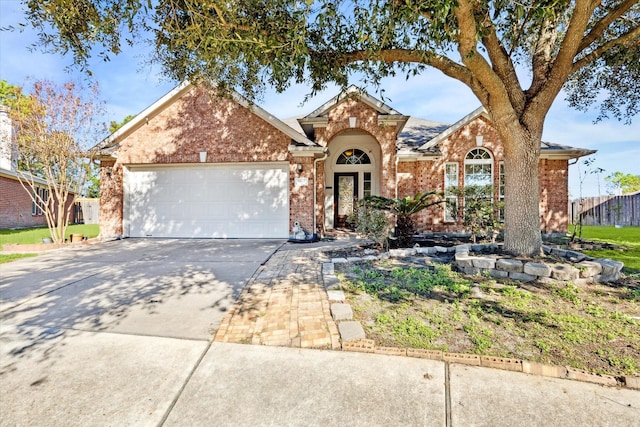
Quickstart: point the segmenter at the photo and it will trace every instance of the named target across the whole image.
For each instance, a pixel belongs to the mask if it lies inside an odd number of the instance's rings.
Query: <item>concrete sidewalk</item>
[[[428,360],[372,354],[192,341],[153,337],[135,337],[126,335],[78,333],[75,337],[62,337],[55,347],[15,366],[22,374],[1,376],[0,425],[64,426],[81,425],[252,426],[259,425],[318,426],[339,425],[358,426],[391,425],[414,426],[544,426],[549,425],[632,426],[640,424],[640,392],[591,384]]]

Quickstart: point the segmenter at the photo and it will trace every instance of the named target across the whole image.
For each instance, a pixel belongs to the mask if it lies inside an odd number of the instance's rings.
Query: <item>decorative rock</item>
[[[524,273],[510,272],[509,274],[509,278],[516,280],[525,282],[529,282],[537,279],[537,276]]]
[[[470,250],[470,245],[464,244],[460,245],[457,245],[455,248],[455,252],[457,253],[464,252],[468,253]]]
[[[331,262],[335,264],[338,263],[346,263],[348,262],[347,258],[332,258]]]
[[[446,247],[438,246],[434,246],[436,252],[441,253],[445,253],[447,252],[447,248]]]
[[[586,257],[587,256],[579,252],[571,251],[567,251],[566,256],[566,258],[573,262],[579,262],[585,259]]]
[[[417,252],[415,248],[408,248],[404,249],[391,249],[388,254],[392,257],[396,258],[400,258],[412,256],[416,254]]]
[[[499,259],[496,263],[496,269],[501,270],[507,272],[523,272],[523,265],[522,261],[513,259]]]
[[[474,257],[472,261],[473,262],[473,266],[479,268],[486,268],[491,269],[495,268],[496,263],[496,259],[494,258],[482,257]]]
[[[421,248],[416,248],[417,253],[427,255],[431,254],[435,254],[437,251],[435,247],[419,247]]]
[[[490,269],[488,270],[491,277],[496,278],[507,278],[509,274],[507,271],[505,271],[494,269]]]
[[[331,290],[337,289],[341,289],[342,287],[340,280],[335,277],[335,275],[324,275],[323,279],[324,283],[326,289]]]
[[[548,255],[551,254],[552,250],[552,248],[546,245],[542,245],[542,249],[544,254]]]
[[[554,248],[551,251],[551,253],[560,257],[566,257],[566,255],[567,251],[562,249]]]
[[[343,291],[335,290],[330,290],[328,291],[327,292],[328,300],[332,302],[344,302],[345,300],[345,295]]]
[[[465,267],[473,267],[473,261],[474,257],[470,257],[468,254],[460,253],[456,253],[455,256],[455,260],[458,266],[462,268]]]
[[[471,250],[475,252],[480,252],[484,250],[484,245],[482,244],[475,244],[471,245]]]
[[[551,277],[557,280],[566,281],[572,281],[578,278],[580,274],[579,270],[570,265],[564,264],[555,264],[551,266],[552,273]]]
[[[347,262],[358,262],[362,261],[362,258],[358,257],[348,257],[347,260]]]
[[[624,265],[622,262],[616,261],[609,259],[598,259],[595,261],[602,265],[602,275],[615,275],[619,274]]]
[[[362,256],[362,260],[367,261],[373,261],[378,259],[379,258],[375,255],[367,255],[363,257]]]
[[[482,273],[482,269],[481,268],[473,267],[464,267],[460,269],[466,274],[469,275],[479,275]]]
[[[338,327],[342,341],[345,342],[356,341],[360,340],[365,339],[365,333],[360,323],[356,321],[343,321],[338,324]]]
[[[352,320],[353,314],[350,304],[338,303],[332,303],[331,306],[331,313],[333,318],[336,322],[344,320]]]
[[[587,261],[586,260],[577,264],[576,266],[580,271],[580,277],[586,278],[587,277],[592,277],[601,273],[602,271],[602,266],[599,262]]]
[[[367,255],[374,255],[378,252],[376,250],[369,248],[368,248],[364,250],[364,254]]]
[[[523,271],[527,274],[533,276],[550,277],[551,275],[551,269],[548,265],[540,263],[529,262],[524,265]]]
[[[322,266],[322,273],[325,274],[334,274],[334,264],[330,262],[326,263],[323,263]]]

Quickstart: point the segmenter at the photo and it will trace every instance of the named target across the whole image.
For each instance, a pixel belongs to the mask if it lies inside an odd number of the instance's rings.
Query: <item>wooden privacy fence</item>
[[[614,196],[587,197],[580,199],[575,199],[570,202],[569,212],[571,223],[578,223],[580,211],[583,213],[582,225],[596,225],[611,226],[615,225],[630,226],[640,226],[640,192],[628,195]]]

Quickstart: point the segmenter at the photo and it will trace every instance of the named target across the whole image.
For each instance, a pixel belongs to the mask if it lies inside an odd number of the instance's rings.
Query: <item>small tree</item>
[[[473,243],[476,243],[478,237],[485,236],[490,238],[492,242],[495,242],[495,237],[502,228],[502,224],[498,214],[502,208],[503,202],[494,202],[492,198],[493,188],[491,185],[468,185],[463,188],[454,188],[450,189],[452,194],[464,200],[462,209],[458,209],[457,204],[449,207],[454,210],[453,215],[461,219],[465,227],[467,227],[471,234]]]
[[[584,213],[583,211],[584,207],[583,186],[585,180],[587,176],[595,173],[599,173],[604,170],[600,168],[593,169],[592,167],[595,161],[595,157],[589,157],[581,162],[584,167],[584,172],[581,168],[580,163],[577,163],[578,174],[579,178],[579,206],[578,221],[574,223],[574,228],[570,241],[574,242],[577,234],[578,240],[581,240]]]
[[[376,203],[368,197],[359,201],[353,214],[349,217],[349,221],[355,224],[355,228],[356,232],[375,242],[383,251],[388,245],[388,241],[391,230],[391,223],[387,214],[376,207]]]
[[[413,219],[413,215],[427,208],[445,202],[441,198],[441,194],[435,191],[430,191],[423,193],[418,193],[413,196],[407,196],[403,198],[387,198],[379,196],[370,196],[370,200],[372,204],[376,209],[388,211],[396,216],[395,236],[399,247],[405,247],[410,245],[416,230]]]
[[[78,84],[69,82],[59,86],[49,81],[38,81],[33,84],[31,95],[24,95],[29,102],[17,103],[11,114],[14,126],[19,158],[18,176],[21,183],[45,217],[49,228],[52,240],[56,243],[63,243],[73,206],[71,202],[74,194],[80,194],[84,187],[89,169],[88,147],[97,140],[106,128],[95,124],[96,118],[101,112],[102,103],[98,101],[97,85],[86,91]]]

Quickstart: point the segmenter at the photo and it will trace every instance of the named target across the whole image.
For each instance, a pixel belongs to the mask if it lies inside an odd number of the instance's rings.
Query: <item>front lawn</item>
[[[505,281],[500,282],[485,276],[466,277],[454,272],[446,265],[434,265],[431,272],[428,268],[400,260],[386,260],[367,263],[336,264],[336,271],[341,279],[355,316],[365,329],[367,338],[373,339],[380,346],[409,347],[523,359],[548,364],[567,366],[610,375],[636,375],[640,373],[640,287],[600,284],[578,285],[563,283],[548,284]]]
[[[40,227],[38,228],[16,229],[17,230],[7,229],[0,230],[0,251],[5,244],[32,244],[41,243],[43,238],[51,236],[47,227]],[[99,225],[95,224],[78,224],[76,225],[71,225],[67,228],[66,237],[68,239],[70,234],[82,234],[87,237],[92,238],[98,236],[99,232]],[[10,254],[0,254],[0,264],[10,262],[22,258],[35,256],[38,254],[30,253],[14,253]]]
[[[582,251],[587,255],[600,258],[611,258],[623,262],[627,273],[636,274],[640,274],[640,227],[626,227],[620,228],[596,226],[583,226],[582,239],[584,240],[609,243],[618,247],[614,249],[590,250]]]
[[[5,244],[32,244],[41,243],[43,238],[51,236],[47,227],[40,227],[38,228],[12,229],[6,229],[0,230],[0,251]],[[85,236],[90,238],[98,236],[99,232],[99,225],[95,224],[77,224],[75,225],[70,225],[66,231],[66,238],[68,239],[70,234],[82,234]]]

